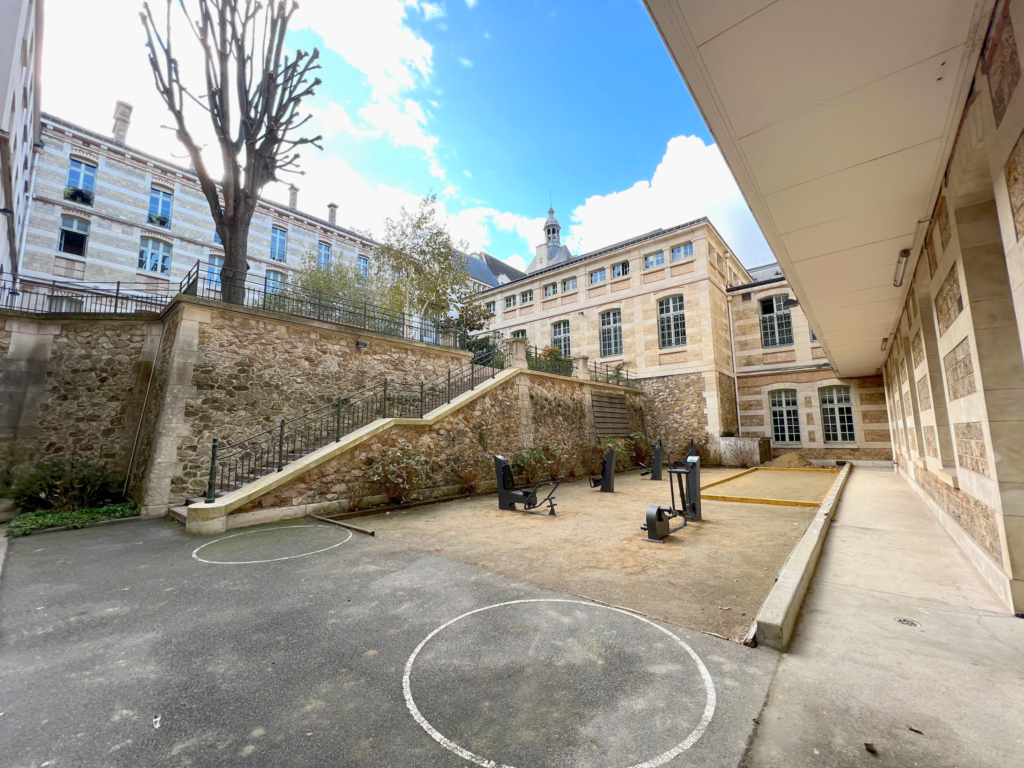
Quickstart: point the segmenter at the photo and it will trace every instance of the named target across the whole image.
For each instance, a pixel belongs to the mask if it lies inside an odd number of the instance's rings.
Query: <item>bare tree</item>
[[[299,115],[300,104],[322,81],[309,75],[319,69],[319,50],[295,52],[294,59],[285,54],[285,35],[298,3],[293,0],[212,0],[166,0],[166,19],[161,29],[148,3],[143,3],[142,22],[146,32],[149,58],[157,89],[174,118],[176,135],[188,152],[224,247],[225,258],[221,278],[224,300],[243,303],[249,228],[262,190],[282,172],[298,172],[299,147],[309,144],[321,149],[321,136],[291,138],[311,117]],[[178,4],[203,54],[205,81],[202,92],[190,89],[181,82],[181,69],[172,46],[172,6]],[[224,176],[219,182],[211,178],[199,146],[186,124],[185,101],[190,100],[209,114],[223,162]]]

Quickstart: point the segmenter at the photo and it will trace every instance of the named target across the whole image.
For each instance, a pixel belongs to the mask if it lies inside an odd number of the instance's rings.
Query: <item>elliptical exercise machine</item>
[[[677,532],[686,526],[688,522],[697,522],[702,519],[700,489],[700,458],[697,454],[695,442],[691,439],[691,446],[688,452],[683,466],[674,466],[668,469],[670,483],[671,507],[652,505],[647,508],[646,523],[640,528],[648,533],[644,541],[663,544],[667,536]],[[678,485],[680,507],[676,507],[675,485]],[[681,518],[682,522],[673,528],[670,521],[674,518]]]

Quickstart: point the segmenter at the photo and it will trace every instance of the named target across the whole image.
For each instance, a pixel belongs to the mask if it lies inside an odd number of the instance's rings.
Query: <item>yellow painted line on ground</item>
[[[837,473],[841,470],[828,468],[816,468],[784,467],[775,467],[761,466],[754,468],[759,470],[770,471],[795,472],[820,472]]]
[[[753,468],[747,469],[721,479],[716,480],[701,486],[701,490],[721,484],[750,473],[756,471],[757,467]]]
[[[701,493],[701,499],[706,500],[773,505],[786,506],[809,507],[818,507],[821,502],[799,500],[769,499],[749,497],[730,496]]]

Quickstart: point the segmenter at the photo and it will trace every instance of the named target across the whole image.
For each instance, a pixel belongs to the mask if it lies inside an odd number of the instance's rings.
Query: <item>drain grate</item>
[[[905,626],[913,627],[917,627],[921,626],[920,623],[914,620],[906,618],[897,617],[895,620],[896,622]]]

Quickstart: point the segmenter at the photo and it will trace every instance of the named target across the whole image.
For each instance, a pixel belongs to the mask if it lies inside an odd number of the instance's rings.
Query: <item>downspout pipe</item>
[[[737,437],[742,437],[742,432],[738,394],[738,378],[737,361],[735,351],[735,341],[734,337],[732,308],[733,296],[728,294],[727,299],[729,325],[730,347],[732,359],[732,365],[734,385],[734,395],[736,406],[737,428]]]

